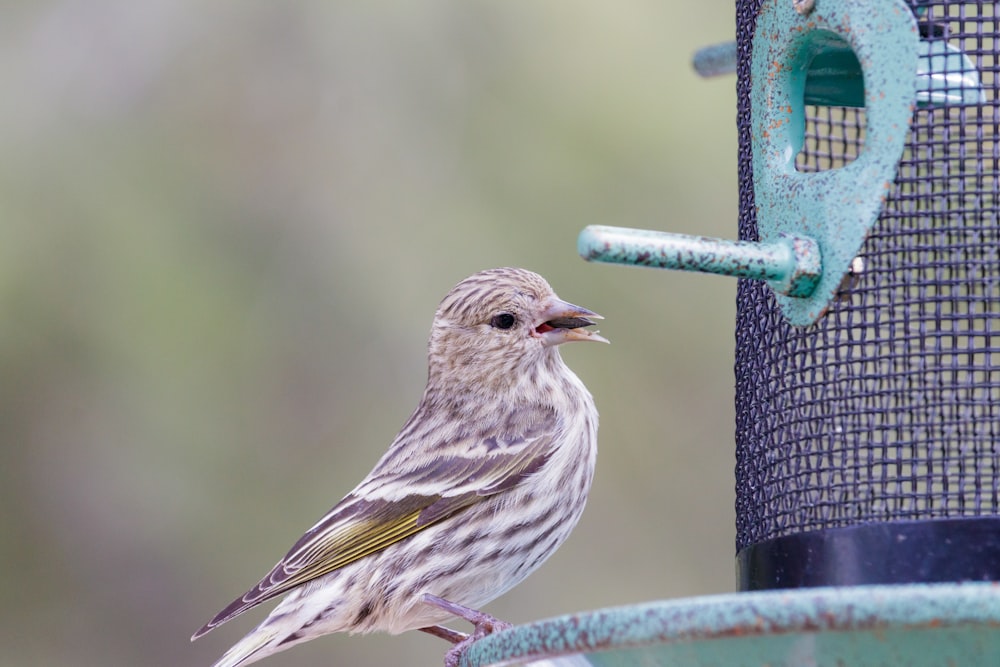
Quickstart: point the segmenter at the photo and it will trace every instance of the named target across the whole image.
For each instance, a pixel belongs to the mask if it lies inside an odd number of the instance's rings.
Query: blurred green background
[[[267,571],[296,538],[368,472],[417,402],[424,383],[426,338],[436,303],[455,282],[481,268],[517,264],[543,273],[561,296],[606,315],[602,328],[612,346],[571,346],[563,355],[592,391],[601,412],[601,454],[590,505],[572,539],[527,582],[487,609],[517,624],[576,610],[733,590],[733,280],[584,263],[575,252],[576,234],[586,224],[614,224],[734,237],[737,205],[734,80],[699,81],[688,64],[694,48],[733,37],[732,2],[549,0],[302,1],[293,3],[173,0],[52,0],[8,3],[0,12],[0,393],[0,576],[2,665],[206,665],[264,616],[258,609],[191,645],[189,634]],[[270,659],[268,665],[438,665],[447,645],[426,635],[325,638]]]

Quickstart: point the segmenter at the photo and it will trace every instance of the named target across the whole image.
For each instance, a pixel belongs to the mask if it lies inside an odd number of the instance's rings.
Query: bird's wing
[[[553,412],[545,411],[545,420],[533,422],[530,431],[519,436],[508,436],[499,441],[495,437],[469,436],[434,447],[440,453],[421,466],[403,459],[392,485],[393,497],[379,496],[374,493],[359,494],[364,484],[346,497],[305,534],[259,583],[220,612],[194,635],[194,639],[260,603],[387,547],[432,525],[492,495],[508,490],[544,466],[550,455],[559,420]],[[368,480],[384,479],[394,472],[384,458]]]

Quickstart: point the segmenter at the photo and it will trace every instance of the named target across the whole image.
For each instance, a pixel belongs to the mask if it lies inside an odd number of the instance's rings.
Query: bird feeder
[[[737,241],[631,228],[589,227],[579,235],[578,250],[589,261],[720,273],[738,277],[736,337],[736,593],[579,613],[515,628],[480,640],[462,657],[465,667],[524,664],[563,655],[596,665],[787,666],[976,666],[1000,663],[1000,262],[1000,11],[996,2],[937,0],[737,0],[737,42],[698,52],[695,69],[707,75],[737,72],[740,205]]]

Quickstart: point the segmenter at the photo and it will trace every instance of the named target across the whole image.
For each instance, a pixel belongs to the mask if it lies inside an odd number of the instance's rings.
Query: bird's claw
[[[491,634],[511,628],[511,624],[483,612],[466,607],[431,594],[424,594],[423,599],[425,603],[438,607],[466,620],[474,625],[474,631],[460,640],[447,652],[444,662],[445,667],[458,667],[462,655],[472,643]],[[448,639],[443,633],[431,632],[437,636]],[[463,634],[448,630],[457,637]]]
[[[512,628],[511,624],[500,620],[483,613],[484,619],[476,625],[474,632],[469,635],[464,639],[454,645],[445,655],[444,664],[445,667],[459,667],[461,658],[465,651],[475,642],[493,633]]]
[[[509,629],[513,627],[511,623],[506,622],[484,613],[480,612],[481,618],[475,624],[475,629],[470,638],[479,639],[493,633]]]

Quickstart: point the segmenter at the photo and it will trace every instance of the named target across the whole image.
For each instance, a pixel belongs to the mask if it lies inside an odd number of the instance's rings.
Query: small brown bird
[[[457,644],[446,656],[446,665],[456,665],[462,651],[472,640],[506,625],[476,610],[522,581],[556,550],[581,518],[595,467],[598,415],[589,391],[561,359],[557,346],[570,341],[608,341],[586,328],[601,316],[559,299],[542,276],[519,268],[502,268],[479,272],[455,285],[438,307],[430,334],[427,384],[420,403],[372,472],[304,535],[259,583],[226,607],[193,636],[192,640],[272,597],[288,593],[265,620],[228,651],[213,667],[238,667],[328,633],[423,630]],[[438,625],[457,615],[476,625],[471,636]]]

